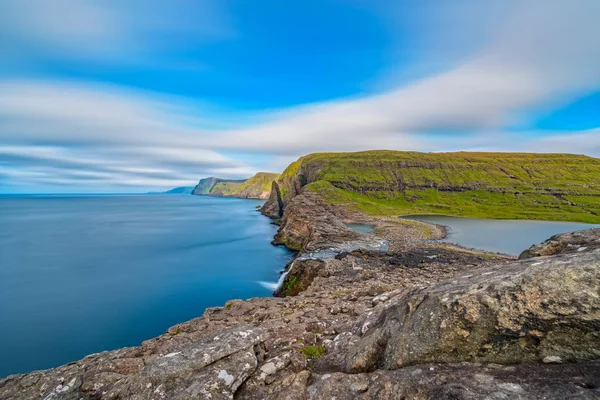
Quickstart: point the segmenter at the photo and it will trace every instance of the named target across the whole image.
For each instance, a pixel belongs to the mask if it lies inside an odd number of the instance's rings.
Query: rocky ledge
[[[471,251],[441,243],[421,240],[441,235],[439,228],[399,219],[370,219],[327,204],[313,194],[300,193],[286,205],[276,241],[299,250],[298,258],[289,266],[278,297],[229,301],[224,307],[208,308],[202,317],[174,326],[164,334],[134,347],[91,355],[82,360],[53,369],[0,379],[0,399],[420,399],[600,399],[600,251],[596,245],[600,230],[565,236],[550,239],[574,251],[558,251],[547,256],[534,246],[523,260]],[[372,233],[360,234],[347,227],[346,222],[368,222],[375,228]]]

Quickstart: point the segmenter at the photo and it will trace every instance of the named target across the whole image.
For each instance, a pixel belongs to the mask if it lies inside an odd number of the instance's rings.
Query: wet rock
[[[600,249],[600,228],[591,229],[555,235],[542,243],[534,245],[520,254],[519,259],[525,259],[543,256],[550,256],[560,254],[571,254]]]
[[[541,362],[547,356],[559,357],[566,361],[600,358],[600,250],[581,254],[515,262],[496,268],[479,269],[423,289],[416,290],[398,299],[395,303],[384,310],[377,323],[348,355],[347,370],[352,372],[371,371],[378,366],[387,369],[394,369],[413,364],[427,362],[456,362],[467,361],[505,363]]]

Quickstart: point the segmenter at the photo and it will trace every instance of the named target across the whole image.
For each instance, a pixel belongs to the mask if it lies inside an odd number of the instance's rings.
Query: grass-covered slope
[[[370,214],[391,215],[429,213],[477,217],[576,221],[600,223],[600,159],[579,155],[519,153],[430,153],[383,151],[368,151],[356,153],[319,153],[306,156],[291,164],[282,174],[278,182],[279,191],[285,204],[302,189],[317,192],[331,203],[342,203]]]
[[[242,182],[227,181],[223,181],[215,184],[213,188],[210,190],[209,195],[213,196],[224,197],[234,197],[237,192],[242,184]]]
[[[240,184],[244,182],[244,180],[231,180],[213,177],[201,179],[192,192],[193,195],[210,195],[212,190],[214,189],[217,184],[222,183],[227,183]]]
[[[259,172],[252,177],[241,184],[235,195],[242,198],[257,198],[266,199],[271,191],[272,183],[278,179],[279,175],[278,173]]]
[[[266,199],[269,195],[273,181],[277,180],[280,174],[260,172],[247,180],[229,180],[211,177],[200,180],[198,185],[194,189],[193,194],[200,194],[212,196],[225,197],[250,198]]]

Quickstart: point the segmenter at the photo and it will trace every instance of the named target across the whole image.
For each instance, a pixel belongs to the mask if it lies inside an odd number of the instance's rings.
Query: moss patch
[[[310,360],[315,360],[319,358],[325,354],[326,352],[325,348],[322,346],[302,346],[301,350],[305,357]]]

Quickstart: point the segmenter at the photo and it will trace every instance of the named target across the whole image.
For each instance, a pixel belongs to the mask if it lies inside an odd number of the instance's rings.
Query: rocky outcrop
[[[262,206],[259,211],[265,215],[271,218],[276,219],[281,218],[283,215],[284,204],[282,198],[278,183],[275,180],[272,184],[272,187],[266,202]]]
[[[328,247],[338,247],[349,241],[359,239],[359,234],[346,226],[342,219],[347,215],[344,210],[330,205],[314,193],[304,193],[294,197],[284,211],[280,228],[275,237],[274,243],[284,245],[293,250],[312,251]]]
[[[347,372],[371,371],[378,368],[395,369],[410,365],[433,362],[437,363],[480,362],[506,364],[542,362],[571,362],[600,358],[600,250],[580,254],[515,262],[500,268],[477,269],[429,287],[413,291],[390,303],[347,356]]]
[[[256,346],[262,342],[261,329],[242,325],[232,328],[218,331],[170,352],[158,352],[141,357],[142,349],[107,353],[91,356],[77,363],[61,367],[51,373],[42,371],[23,376],[14,376],[0,381],[0,398],[43,399],[92,399],[96,398],[113,399],[189,399],[196,398],[231,399],[238,388],[256,369],[258,363]],[[119,357],[123,353],[132,353],[125,357]]]
[[[279,297],[294,296],[307,290],[317,276],[326,276],[325,262],[317,259],[316,260],[308,259],[304,260],[298,259],[292,262],[289,266],[289,270],[286,275],[281,285],[274,293],[274,295]]]
[[[542,243],[534,245],[520,254],[519,259],[525,259],[543,256],[550,256],[560,254],[571,254],[596,249],[600,249],[600,228],[591,229],[555,235]]]

